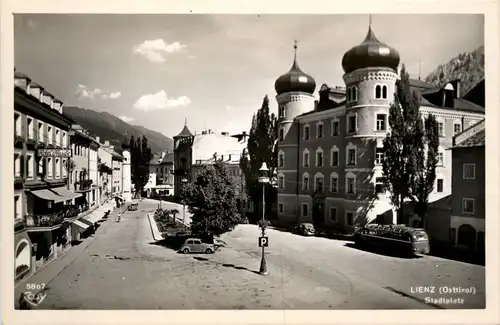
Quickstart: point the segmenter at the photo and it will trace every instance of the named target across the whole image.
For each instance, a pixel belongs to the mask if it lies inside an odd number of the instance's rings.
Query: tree
[[[183,200],[188,207],[190,213],[192,213],[191,228],[192,233],[202,237],[208,237],[219,236],[222,234],[233,230],[240,221],[240,216],[238,212],[237,201],[229,175],[223,162],[218,161],[212,166],[204,166],[202,170],[197,174],[195,181],[184,185],[181,195]]]
[[[143,190],[149,179],[149,163],[153,156],[146,137],[144,136],[136,138],[133,136],[130,137],[128,148],[125,145],[124,149],[130,150],[131,164],[131,175],[132,181],[134,185],[135,191],[141,195]]]
[[[428,198],[434,187],[435,169],[437,162],[437,152],[439,144],[438,127],[434,115],[429,115],[425,120],[425,129],[422,116],[419,110],[420,106],[419,93],[410,90],[409,77],[403,64],[400,79],[396,83],[396,91],[394,101],[390,108],[389,115],[389,121],[390,131],[384,141],[384,155],[383,168],[385,188],[389,191],[391,202],[398,208],[398,223],[404,223],[404,201],[408,199],[414,203],[415,211],[423,219],[427,209]]]
[[[417,123],[417,131],[414,136],[415,141],[414,152],[412,156],[415,161],[415,169],[414,180],[410,189],[410,198],[414,204],[415,212],[420,216],[423,228],[425,226],[428,207],[428,198],[434,188],[434,184],[436,177],[436,167],[438,160],[438,153],[439,141],[438,124],[434,116],[431,113],[425,120],[425,127],[421,117]]]
[[[240,162],[240,167],[244,173],[247,192],[253,202],[257,202],[262,201],[262,194],[263,186],[258,181],[258,177],[261,176],[259,170],[264,161],[273,175],[277,167],[277,119],[274,113],[270,114],[269,109],[269,100],[267,94],[263,100],[261,108],[253,115],[252,124],[246,149],[243,153]],[[271,212],[272,206],[271,202],[276,202],[277,198],[277,192],[275,188],[269,186],[266,190],[266,208]]]

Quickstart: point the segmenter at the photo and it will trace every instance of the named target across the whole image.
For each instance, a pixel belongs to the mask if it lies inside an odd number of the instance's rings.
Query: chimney
[[[231,154],[229,154],[229,161],[231,161]]]
[[[104,144],[104,146],[109,147],[110,147],[110,143],[107,139]]]
[[[226,136],[230,134],[227,132],[221,132],[221,135]]]
[[[95,140],[96,138],[96,142],[100,143],[100,137],[98,136],[96,136]]]
[[[113,150],[114,150],[114,145],[109,146],[110,149]]]
[[[42,100],[41,101],[45,104],[53,108],[53,98],[54,98],[51,94],[46,91],[43,91],[41,96]]]
[[[53,104],[53,108],[59,112],[62,113],[62,107],[63,103],[59,100],[55,98],[54,97]]]
[[[41,96],[43,89],[41,86],[33,82],[29,84],[29,91],[30,95],[36,98],[40,101],[41,100]]]
[[[224,161],[224,155],[221,155],[221,159],[219,160]]]
[[[201,131],[203,132],[200,134],[205,135],[207,134],[207,131]]]
[[[208,129],[208,134],[212,134],[212,130],[210,129]]]

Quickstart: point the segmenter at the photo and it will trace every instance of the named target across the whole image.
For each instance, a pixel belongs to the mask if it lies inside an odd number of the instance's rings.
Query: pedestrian
[[[116,218],[116,222],[120,222],[121,218],[121,213],[118,213],[117,217]]]

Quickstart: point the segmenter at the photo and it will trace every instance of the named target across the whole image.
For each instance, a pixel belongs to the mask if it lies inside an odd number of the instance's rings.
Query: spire
[[[369,28],[371,31],[372,20],[372,16],[373,15],[369,14]]]
[[[421,80],[421,68],[422,62],[420,59],[418,67],[418,80]]]
[[[297,56],[297,42],[298,44],[297,40],[294,40],[294,62],[296,62]]]
[[[185,126],[187,126],[187,118],[185,118]]]
[[[380,41],[378,40],[373,32],[372,27],[372,16],[373,15],[369,14],[369,27],[368,32],[363,43],[368,42],[380,43]]]

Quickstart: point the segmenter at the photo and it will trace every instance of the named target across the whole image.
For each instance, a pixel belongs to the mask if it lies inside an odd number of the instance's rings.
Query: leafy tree
[[[383,162],[384,183],[385,187],[389,191],[392,204],[398,208],[398,223],[404,223],[404,201],[408,199],[414,203],[415,212],[424,220],[428,204],[428,198],[433,189],[436,175],[435,170],[437,162],[437,153],[439,144],[438,127],[435,117],[431,114],[424,121],[419,110],[420,106],[419,93],[410,90],[409,77],[403,64],[400,79],[396,84],[396,91],[394,101],[390,108],[389,115],[390,132],[384,140],[384,152],[385,158]]]
[[[136,193],[142,194],[142,192],[149,179],[149,162],[153,157],[151,149],[149,146],[147,138],[144,136],[136,138],[133,136],[131,136],[128,146],[124,146],[124,149],[130,150],[131,162],[131,176],[134,186]]]
[[[390,199],[393,205],[397,207],[398,213],[397,219],[398,224],[403,223],[404,211],[404,200],[410,198],[410,185],[413,182],[415,173],[415,159],[410,159],[414,149],[414,140],[413,136],[416,130],[417,121],[422,121],[419,117],[419,102],[418,95],[410,90],[409,77],[404,65],[402,66],[400,78],[396,83],[396,90],[393,102],[389,111],[389,123],[390,131],[384,140],[383,145],[384,157],[383,164],[384,184],[390,195]]]
[[[220,236],[222,234],[233,230],[240,220],[240,216],[238,212],[237,201],[228,172],[223,162],[218,161],[212,166],[204,166],[197,175],[195,181],[184,185],[181,195],[188,208],[190,213],[192,213],[191,228],[192,233],[202,237]]]
[[[253,117],[246,149],[243,154],[240,161],[240,166],[244,174],[248,194],[253,202],[261,202],[263,186],[258,181],[258,177],[261,176],[259,169],[261,168],[262,163],[266,163],[272,175],[277,169],[277,119],[274,113],[270,114],[269,107],[269,100],[267,94],[263,100],[261,107]],[[271,211],[272,207],[272,202],[276,202],[277,198],[277,190],[269,185],[266,189],[266,205],[267,211]]]
[[[420,217],[422,221],[422,226],[425,226],[426,218],[428,207],[428,198],[434,188],[434,184],[436,177],[436,167],[438,160],[438,152],[439,142],[438,123],[432,114],[425,119],[425,127],[421,117],[417,123],[417,128],[414,137],[415,143],[414,150],[412,157],[415,161],[415,169],[414,180],[410,189],[411,194],[410,198],[414,204],[415,211]]]

